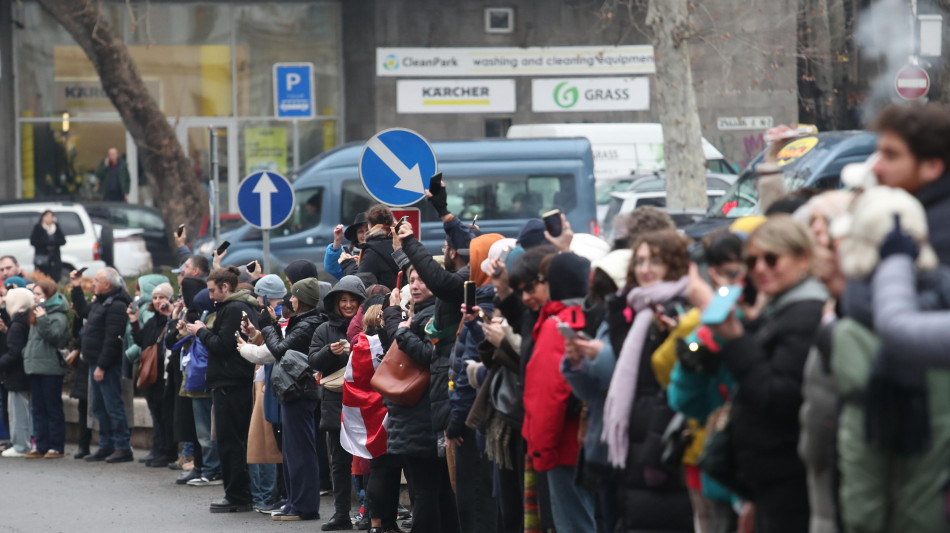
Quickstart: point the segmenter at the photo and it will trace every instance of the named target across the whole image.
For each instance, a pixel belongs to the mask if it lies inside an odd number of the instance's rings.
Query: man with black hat
[[[340,264],[340,260],[344,252],[342,245],[344,237],[351,244],[348,253],[353,251],[359,244],[365,243],[365,236],[368,226],[368,220],[365,212],[359,212],[355,217],[353,223],[345,228],[342,224],[337,225],[334,230],[334,241],[327,248],[324,258],[324,267],[326,271],[337,279],[342,278],[344,274]]]

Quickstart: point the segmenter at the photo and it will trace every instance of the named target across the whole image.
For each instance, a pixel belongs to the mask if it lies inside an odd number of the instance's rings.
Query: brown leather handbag
[[[398,343],[394,341],[377,368],[370,382],[371,386],[388,401],[403,407],[412,407],[416,405],[427,391],[430,383],[430,369],[415,361],[398,347]]]
[[[159,360],[159,354],[164,355],[164,342],[166,327],[162,331],[155,343],[150,345],[143,350],[140,358],[138,379],[136,385],[139,390],[147,389],[156,383],[160,371]],[[161,353],[159,347],[161,345]],[[164,356],[161,360],[164,361]]]

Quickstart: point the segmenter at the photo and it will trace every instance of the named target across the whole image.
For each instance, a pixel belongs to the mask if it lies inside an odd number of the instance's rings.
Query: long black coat
[[[121,364],[124,357],[123,345],[128,319],[126,311],[132,299],[123,287],[116,288],[106,294],[97,295],[87,304],[82,287],[73,287],[71,295],[74,310],[78,316],[86,319],[81,342],[81,356],[90,366],[105,369]]]
[[[936,181],[927,185],[915,194],[925,209],[928,221],[929,233],[929,242],[937,253],[940,263],[944,265],[950,265],[950,170]]]
[[[6,335],[7,352],[0,356],[0,381],[7,390],[15,392],[27,392],[31,390],[29,378],[25,372],[23,362],[23,350],[27,344],[29,333],[29,315],[31,311],[28,309],[17,314],[12,320],[8,327],[8,331]]]
[[[430,394],[426,393],[414,407],[403,407],[384,400],[388,412],[389,422],[387,428],[387,452],[389,453],[431,458],[436,456],[438,435],[432,428],[432,416]],[[425,325],[433,315],[435,308],[435,298],[431,297],[416,304],[414,317],[409,328],[397,328],[402,319],[399,307],[389,307],[384,312],[384,320],[388,334],[404,352],[421,365],[430,366],[435,353],[434,347],[425,337]]]
[[[30,243],[34,248],[35,256],[48,255],[48,261],[44,266],[61,265],[61,256],[60,247],[66,244],[66,238],[58,223],[55,224],[55,232],[51,235],[43,228],[42,224],[38,222],[33,228],[30,239]]]
[[[211,390],[219,387],[252,384],[254,375],[254,365],[243,358],[238,351],[235,333],[240,331],[242,312],[247,314],[253,325],[257,326],[257,303],[247,290],[241,290],[228,297],[225,301],[215,304],[216,319],[211,329],[203,328],[198,331],[197,335],[209,352],[209,357],[206,376],[207,388]]]
[[[272,323],[262,327],[261,332],[266,346],[278,362],[289,350],[293,350],[307,354],[316,329],[325,321],[326,317],[315,309],[313,309],[294,316],[289,319],[286,331],[282,335],[280,325]],[[320,389],[315,380],[308,382],[301,399],[320,400]]]
[[[443,333],[436,344],[430,365],[430,395],[432,414],[432,429],[437,432],[444,431],[448,426],[450,414],[448,383],[448,372],[459,323],[461,319],[461,305],[464,300],[464,282],[468,280],[470,271],[468,265],[455,272],[447,271],[433,259],[431,255],[421,242],[410,236],[403,240],[403,249],[416,271],[437,300],[434,307],[433,322],[434,327]]]

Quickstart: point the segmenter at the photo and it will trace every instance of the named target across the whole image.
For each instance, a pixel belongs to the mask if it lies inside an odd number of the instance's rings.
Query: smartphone
[[[395,230],[397,234],[400,229],[402,224],[408,221],[409,216],[408,215],[400,218],[397,222],[395,226]]]
[[[652,300],[651,298],[647,297],[645,300],[646,305],[650,308],[655,315],[661,315],[664,311],[659,304]]]
[[[235,341],[238,341],[240,338],[240,331],[235,331]]]
[[[87,269],[89,267],[83,267],[77,270],[77,274],[81,276]]]
[[[472,226],[476,226],[477,225],[478,215],[477,213],[473,218],[473,220],[471,224]]]
[[[701,323],[708,325],[720,324],[728,318],[733,308],[743,293],[743,287],[736,285],[720,287],[717,291],[715,296],[701,316]]]
[[[429,191],[433,194],[437,194],[441,190],[443,186],[442,179],[442,174],[441,172],[434,175],[430,178],[429,185]]]
[[[473,309],[477,304],[476,286],[474,281],[464,281],[464,299],[466,314],[471,314],[475,311]]]
[[[203,311],[199,319],[199,321],[203,323],[209,313],[209,311],[205,310],[207,311]]]
[[[129,306],[129,310],[134,313],[138,312],[139,306],[139,300],[136,298]]]
[[[567,323],[562,322],[557,324],[557,328],[560,334],[566,339],[575,340],[579,338],[578,332],[577,332]]]
[[[246,265],[246,268],[249,273],[253,273],[256,269],[257,263],[254,261],[252,261]]]
[[[247,324],[249,324],[249,317],[246,312],[242,311],[242,323]]]
[[[169,306],[170,305],[166,302],[160,306],[160,310],[164,312],[164,311],[168,310]]]
[[[497,277],[501,276],[503,267],[505,266],[509,256],[512,251],[510,247],[505,247],[502,251],[498,258],[499,267],[495,269],[493,273],[493,277]]]
[[[185,228],[185,224],[180,224],[177,229],[176,231],[176,235],[179,237],[181,237],[183,233]]]
[[[403,277],[404,273],[401,269],[397,274],[397,279],[395,288],[397,289],[401,289],[402,285]]]
[[[554,209],[543,214],[542,217],[546,230],[554,237],[560,236],[563,230],[561,218],[561,213],[559,209]]]
[[[229,241],[225,240],[217,249],[216,251],[217,255],[221,255],[227,250],[231,243]]]

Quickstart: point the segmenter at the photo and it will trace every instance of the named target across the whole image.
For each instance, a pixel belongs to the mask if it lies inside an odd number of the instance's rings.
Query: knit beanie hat
[[[254,292],[256,295],[265,297],[271,299],[282,299],[286,293],[286,287],[280,277],[274,274],[269,274],[260,278],[254,287]]]
[[[306,278],[293,284],[291,292],[301,302],[312,307],[316,307],[320,300],[321,292],[319,283],[316,278]]]
[[[303,279],[310,278],[318,278],[318,271],[316,266],[310,261],[301,259],[290,262],[284,269],[285,275],[290,283],[293,284]]]
[[[587,295],[590,275],[590,263],[587,259],[571,253],[559,253],[550,261],[547,276],[549,286],[551,301],[561,301],[574,298],[582,298]]]
[[[34,304],[34,297],[33,292],[25,288],[18,287],[8,291],[5,298],[6,310],[10,317],[14,317],[18,314],[29,309]]]
[[[627,275],[630,263],[633,257],[633,250],[629,248],[614,250],[593,264],[594,268],[602,270],[605,273],[612,279],[618,288],[623,288],[627,282]]]
[[[610,245],[605,241],[599,237],[586,233],[575,233],[570,244],[570,251],[587,259],[592,263],[596,262],[605,256],[610,252]]]
[[[158,295],[165,296],[166,299],[172,299],[174,292],[171,286],[168,282],[165,282],[160,284],[153,288],[152,293],[152,297]]]
[[[26,281],[22,277],[18,276],[12,276],[5,279],[3,283],[5,287],[9,287],[12,285],[16,287],[22,288],[26,288]]]
[[[535,246],[541,245],[547,242],[544,234],[545,230],[544,222],[540,219],[529,219],[520,231],[517,243],[526,250]]]

